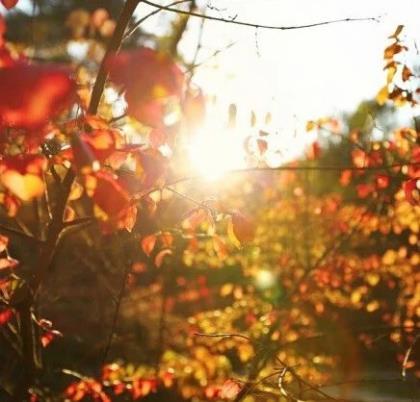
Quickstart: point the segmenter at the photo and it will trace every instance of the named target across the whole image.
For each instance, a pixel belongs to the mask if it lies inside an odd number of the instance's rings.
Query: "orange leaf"
[[[92,197],[95,203],[99,206],[101,210],[111,218],[116,217],[130,206],[130,201],[129,196],[113,175],[103,172],[97,172],[95,175],[96,183]]]
[[[402,72],[402,79],[404,82],[410,79],[411,76],[413,75],[410,69],[405,65],[404,66]]]
[[[158,237],[154,234],[152,234],[145,237],[141,240],[141,247],[143,251],[149,258],[156,244],[157,238]]]
[[[255,229],[256,231],[255,223],[247,216],[240,212],[237,211],[232,213],[231,218],[232,216],[232,229],[235,236],[239,241],[239,242],[243,244],[248,243],[252,241],[255,235]]]

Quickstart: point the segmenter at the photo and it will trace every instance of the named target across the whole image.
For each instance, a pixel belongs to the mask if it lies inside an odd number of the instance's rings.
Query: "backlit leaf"
[[[75,98],[75,83],[70,77],[69,70],[55,65],[43,65],[45,66],[19,64],[9,68],[0,69],[0,127],[14,127],[34,130],[39,128],[46,124],[49,120],[55,117],[73,102]]]

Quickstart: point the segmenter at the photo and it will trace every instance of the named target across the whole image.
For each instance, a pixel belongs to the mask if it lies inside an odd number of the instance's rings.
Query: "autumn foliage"
[[[0,230],[0,313],[1,350],[0,391],[1,401],[117,401],[121,400],[216,401],[311,401],[316,399],[347,401],[357,395],[351,385],[360,381],[364,371],[387,363],[401,374],[401,390],[407,382],[417,385],[420,377],[418,350],[420,307],[419,247],[420,219],[420,151],[418,122],[387,132],[375,140],[362,129],[335,118],[322,118],[308,122],[306,129],[318,138],[295,160],[272,169],[267,162],[271,133],[255,129],[244,143],[249,169],[234,172],[216,184],[203,184],[190,174],[192,167],[187,160],[185,146],[205,118],[207,97],[193,84],[191,73],[181,58],[157,45],[104,53],[100,63],[48,62],[31,60],[30,52],[6,40],[7,23],[0,15],[0,202],[2,208]],[[415,68],[397,56],[411,50],[402,40],[403,27],[398,27],[385,51],[386,86],[378,93],[377,103],[416,107],[419,90]],[[72,40],[83,40],[89,31],[91,39],[99,32],[115,50],[122,44],[113,42],[127,27],[130,17],[123,13],[117,23],[102,7],[90,14],[83,10],[73,11],[67,22]],[[338,145],[339,152],[321,142],[326,132]],[[1,1],[8,10],[18,1]],[[334,384],[336,390],[328,395],[323,389]],[[137,3],[127,0],[124,11]],[[328,192],[319,186],[328,182]]]

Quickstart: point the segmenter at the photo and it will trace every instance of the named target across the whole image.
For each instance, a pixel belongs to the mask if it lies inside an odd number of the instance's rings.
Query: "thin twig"
[[[310,28],[326,25],[347,22],[379,21],[379,17],[353,18],[348,18],[324,21],[320,22],[298,25],[284,26],[259,24],[231,19],[227,19],[203,14],[195,12],[187,11],[173,8],[169,6],[160,5],[155,3],[148,0],[142,0],[142,2],[153,7],[163,10],[171,12],[209,20],[214,21],[250,27],[255,28],[267,29],[272,30],[292,30]]]
[[[159,9],[156,9],[143,17],[135,23],[125,35],[124,34],[123,40],[125,40],[129,37],[138,29],[141,24],[151,17],[157,14],[163,10]],[[168,4],[167,7],[173,7],[178,5],[184,3],[192,1],[193,0],[179,0]]]
[[[240,338],[245,340],[248,342],[252,342],[252,340],[247,336],[241,334],[235,333],[219,333],[209,334],[196,332],[195,334],[194,332],[194,336],[202,337],[215,338]]]
[[[401,375],[403,378],[404,379],[406,379],[407,364],[409,360],[411,354],[417,342],[420,338],[420,334],[418,334],[414,339],[410,346],[407,350],[402,364],[402,368]]]
[[[124,294],[126,288],[127,278],[131,268],[130,264],[127,263],[125,268],[121,285],[117,299],[113,318],[111,326],[111,329],[109,334],[107,343],[104,350],[102,359],[101,366],[105,365],[107,357],[112,345],[112,342],[118,321],[118,318],[120,310],[121,304]]]
[[[33,236],[27,234],[17,229],[16,229],[6,226],[0,224],[0,233],[4,233],[12,235],[15,235],[29,241],[37,243],[41,243],[43,241],[39,240]]]

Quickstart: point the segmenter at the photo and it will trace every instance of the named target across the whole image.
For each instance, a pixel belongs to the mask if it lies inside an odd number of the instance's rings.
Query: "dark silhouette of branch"
[[[115,52],[120,48],[122,40],[123,40],[125,31],[130,20],[140,0],[127,0],[127,1],[121,14],[112,38],[110,42],[98,72],[92,93],[91,100],[88,109],[88,114],[96,114],[100,101],[108,74],[105,67],[105,61],[109,56],[111,54]]]
[[[200,333],[196,332],[198,333],[194,333],[194,336],[200,337],[215,338],[240,338],[245,340],[249,342],[252,342],[252,340],[247,336],[241,334],[235,333],[216,333],[212,334]]]
[[[203,14],[195,12],[187,11],[173,8],[169,6],[160,5],[155,3],[148,0],[140,0],[144,3],[160,10],[163,10],[171,12],[214,21],[250,27],[258,29],[281,30],[294,30],[299,29],[310,28],[327,25],[345,22],[354,22],[373,21],[378,22],[379,19],[377,17],[355,18],[348,18],[324,21],[320,22],[300,25],[283,26],[258,24],[249,22],[242,21],[238,21],[234,19],[227,19]]]
[[[333,171],[340,172],[345,170],[356,171],[381,171],[394,168],[401,168],[405,166],[420,167],[419,161],[414,163],[399,163],[388,165],[375,166],[359,167],[351,165],[336,166],[332,165],[316,166],[318,165],[306,165],[308,166],[301,165],[296,166],[290,165],[275,167],[255,167],[227,170],[224,175],[247,173],[274,172],[283,171]],[[165,187],[170,186],[189,181],[203,180],[203,175],[197,175],[174,178],[166,183]],[[162,187],[155,187],[145,191],[133,194],[133,199],[138,200],[156,191],[162,190]]]
[[[120,289],[116,300],[116,304],[110,332],[108,338],[107,343],[104,349],[101,365],[102,366],[105,364],[110,350],[111,349],[113,337],[117,326],[118,320],[122,299],[123,299],[126,287],[127,279],[129,273],[131,268],[130,264],[127,263],[124,271]]]
[[[140,19],[140,20],[136,21],[135,23],[125,35],[124,34],[123,40],[125,40],[133,34],[139,27],[143,22],[162,11],[161,9],[156,9]],[[167,5],[167,7],[173,7],[183,3],[187,3],[193,0],[178,0]]]
[[[1,225],[0,226],[0,233],[3,233],[11,235],[15,235],[31,242],[40,243],[41,241],[34,237],[25,233],[24,232],[17,229],[12,228],[7,226]]]

